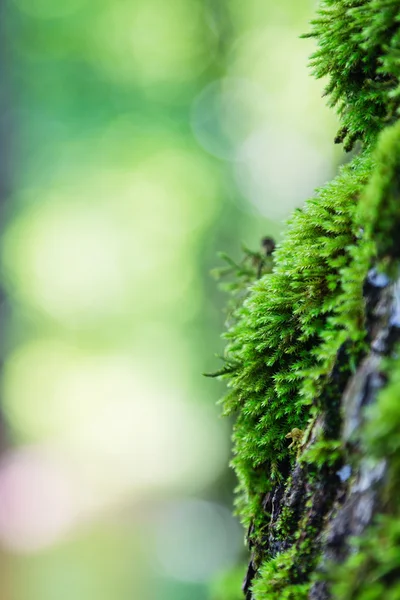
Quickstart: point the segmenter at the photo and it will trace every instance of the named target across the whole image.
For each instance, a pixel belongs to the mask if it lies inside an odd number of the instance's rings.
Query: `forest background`
[[[321,99],[323,84],[311,78],[306,64],[315,44],[298,36],[308,30],[316,3],[310,0],[248,1],[176,0],[67,0],[8,0],[1,3],[0,145],[2,156],[3,283],[7,299],[2,312],[2,407],[5,423],[0,476],[0,595],[3,600],[132,600],[211,600],[210,582],[244,558],[243,532],[231,515],[234,478],[229,470],[230,424],[216,405],[224,386],[201,375],[219,365],[214,353],[222,352],[225,298],[210,275],[220,249],[240,261],[242,243],[255,250],[264,234],[280,239],[287,215],[334,175],[346,155],[333,143],[338,121]]]

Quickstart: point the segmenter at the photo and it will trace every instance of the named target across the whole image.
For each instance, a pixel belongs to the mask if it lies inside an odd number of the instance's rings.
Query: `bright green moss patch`
[[[252,591],[254,600],[306,600],[310,587],[308,583],[294,582],[298,579],[301,579],[301,574],[294,572],[293,565],[295,553],[293,548],[285,552],[280,554],[275,558],[265,563],[260,570],[260,576],[254,583]]]
[[[370,159],[363,155],[342,169],[338,177],[292,217],[286,239],[275,252],[275,267],[273,273],[266,275],[253,286],[249,297],[237,313],[238,321],[227,334],[229,342],[226,354],[227,362],[234,366],[228,376],[231,391],[225,402],[225,413],[237,413],[234,435],[234,464],[240,481],[239,512],[246,525],[261,513],[262,498],[272,484],[286,476],[288,464],[296,457],[288,449],[286,434],[294,428],[303,428],[309,418],[311,405],[323,388],[335,363],[338,351],[345,342],[349,342],[349,350],[357,355],[362,349],[363,338],[357,325],[363,322],[362,279],[365,273],[360,271],[358,263],[351,271],[353,245],[359,241],[359,229],[355,222],[357,201],[370,173]],[[355,298],[341,285],[340,272],[348,267],[351,273],[351,286],[358,286]],[[262,529],[264,516],[257,525]],[[350,320],[355,320],[353,329]]]
[[[400,222],[396,194],[400,160],[399,146],[400,128],[397,124],[383,133],[371,158],[362,157],[344,169],[335,182],[336,198],[343,200],[337,209],[348,232],[347,243],[340,252],[341,263],[337,270],[336,254],[315,251],[319,244],[335,243],[335,234],[343,236],[339,229],[322,241],[320,234],[309,244],[317,228],[314,218],[320,205],[315,202],[306,204],[306,209],[295,215],[286,239],[277,252],[275,271],[255,286],[241,313],[241,319],[229,335],[241,340],[241,369],[231,375],[231,385],[242,401],[234,435],[237,454],[234,461],[241,483],[244,521],[255,514],[253,540],[261,540],[270,519],[260,508],[262,496],[252,482],[262,483],[253,476],[254,465],[245,442],[252,441],[251,449],[259,448],[257,457],[265,457],[264,474],[271,468],[270,479],[262,484],[265,490],[270,487],[277,469],[292,459],[276,424],[288,429],[294,424],[301,427],[308,414],[324,411],[328,423],[337,419],[336,436],[340,425],[340,391],[336,381],[344,374],[345,380],[351,375],[365,348],[365,320],[362,287],[369,267],[376,260],[383,262],[385,252],[394,254],[388,240],[396,239],[395,230]],[[394,369],[392,382],[381,395],[367,430],[370,446],[377,456],[390,457],[400,477],[400,460],[396,453],[400,448],[400,403],[400,362]],[[328,434],[329,427],[325,427],[314,444],[298,458],[308,467],[311,480],[322,469],[339,467],[344,449],[340,440]],[[299,297],[292,296],[293,308],[290,318],[282,324],[281,340],[288,340],[288,322],[298,333],[290,339],[297,341],[298,347],[276,358],[274,354],[278,341],[279,330],[273,320],[275,311],[279,313],[283,295],[271,297],[265,290],[279,291],[282,279],[290,292],[292,279]],[[266,552],[263,564],[254,583],[255,589],[268,589],[272,569],[280,555],[271,561]],[[248,383],[252,372],[246,363],[250,359],[266,377],[266,388],[252,388]],[[277,529],[280,537],[282,533],[294,537],[290,512],[283,515]],[[304,266],[305,256],[317,265],[324,264],[324,272],[315,270],[319,277],[311,277],[311,268]],[[270,322],[264,315],[272,312],[273,344],[260,344],[260,339],[268,340]],[[286,373],[296,374],[295,385],[288,391],[281,387],[286,380]],[[306,302],[308,310],[314,310],[315,319],[302,320],[303,306]],[[313,561],[320,551],[307,530]],[[324,210],[326,196],[332,188],[332,183],[318,198]],[[344,347],[346,353],[344,366],[334,364]],[[290,561],[291,553],[285,553],[286,566],[289,570],[295,567]],[[325,284],[333,273],[338,285],[330,287]],[[296,550],[296,563],[308,561]],[[274,368],[281,368],[284,374],[276,378]],[[303,531],[307,521],[298,523],[298,532]],[[352,176],[360,179],[356,193]],[[239,346],[233,358],[238,365]],[[321,291],[320,295],[308,293],[310,289]],[[307,243],[312,247],[308,254],[304,251]],[[333,221],[337,212],[331,209],[330,214]],[[386,242],[385,249],[374,241]],[[367,177],[373,164],[373,177]],[[284,279],[290,267],[290,279]],[[384,186],[387,193],[377,193]],[[283,468],[279,479],[286,477]],[[265,430],[260,426],[264,423],[269,423]],[[301,368],[299,357],[303,357],[304,362]],[[263,399],[263,394],[268,396],[268,404]],[[325,219],[325,227],[332,227]],[[288,591],[292,584],[287,580]]]
[[[400,214],[400,121],[394,125],[385,129],[380,136],[379,141],[374,157],[375,166],[369,184],[363,197],[359,212],[359,221],[365,224],[366,233],[376,244],[378,254],[382,259],[386,256],[400,258],[400,238],[399,234]]]
[[[311,62],[314,74],[318,78],[329,76],[329,81],[325,90],[330,106],[336,106],[342,123],[336,142],[344,141],[346,149],[350,149],[358,139],[368,144],[373,143],[380,130],[398,117],[400,98],[399,78],[400,74],[400,59],[399,55],[400,35],[400,16],[398,0],[325,0],[321,2],[317,18],[312,23],[312,32],[306,37],[316,37],[319,49],[313,54]]]

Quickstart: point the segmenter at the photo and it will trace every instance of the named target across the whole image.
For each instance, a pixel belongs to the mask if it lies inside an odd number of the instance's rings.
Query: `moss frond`
[[[398,117],[400,97],[399,79],[400,73],[400,17],[398,0],[323,0],[318,11],[318,18],[312,21],[312,31],[305,37],[316,37],[319,49],[311,56],[311,65],[316,78],[328,77],[329,81],[325,89],[325,94],[329,99],[329,105],[337,108],[342,124],[336,138],[337,143],[344,142],[345,149],[350,150],[357,139],[365,143],[373,143],[380,130]]]

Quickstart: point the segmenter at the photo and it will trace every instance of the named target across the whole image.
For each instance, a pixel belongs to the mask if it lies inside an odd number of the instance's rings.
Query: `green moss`
[[[400,491],[400,368],[399,347],[397,347],[395,358],[387,359],[382,371],[389,379],[387,386],[380,392],[377,402],[367,410],[367,422],[364,429],[363,437],[365,445],[369,453],[379,459],[387,459],[389,466],[389,476],[387,492],[387,504],[393,504],[392,511],[400,515],[400,509],[397,504]]]
[[[340,272],[341,291],[337,297],[336,310],[330,313],[326,321],[326,329],[321,334],[317,352],[324,356],[325,362],[321,360],[308,371],[308,375],[318,372],[318,378],[305,377],[302,390],[308,389],[329,399],[315,410],[323,410],[328,417],[332,408],[331,394],[332,383],[329,379],[329,359],[335,356],[335,343],[352,343],[355,352],[365,333],[363,321],[357,315],[363,303],[361,296],[362,284],[372,260],[394,265],[399,263],[394,260],[397,238],[395,233],[400,223],[399,207],[396,201],[397,179],[400,168],[399,142],[400,138],[400,128],[397,124],[382,133],[371,159],[374,171],[362,194],[354,214],[354,224],[358,226],[363,219],[364,229],[362,237],[348,247],[349,262]],[[385,548],[392,548],[395,556],[400,557],[400,547],[396,532],[400,527],[400,514],[396,505],[400,487],[400,407],[398,400],[400,393],[400,358],[395,358],[387,362],[386,371],[390,378],[390,384],[380,393],[377,403],[369,409],[369,417],[364,433],[366,452],[370,455],[389,460],[390,474],[388,498],[395,498],[392,515],[371,529],[355,543],[358,549],[358,558],[352,556],[336,577],[334,590],[335,598],[355,598],[359,600],[378,598],[383,588],[378,575],[392,560],[390,552],[386,553]],[[318,477],[318,470],[333,467],[342,460],[342,445],[338,439],[327,439],[326,431],[321,431],[317,441],[302,454],[300,461],[312,467],[318,468],[314,475]],[[307,532],[310,555],[313,561],[320,551],[305,521],[298,524],[298,532]],[[254,585],[263,586],[259,581],[272,576],[267,566],[271,561],[266,560]],[[307,556],[297,548],[294,557],[297,564],[307,565]],[[397,583],[387,597],[397,598]],[[325,381],[321,379],[321,364],[325,369]],[[348,586],[348,595],[343,591],[347,580],[351,582]],[[389,535],[389,522],[396,537]],[[371,575],[364,582],[364,569]],[[289,561],[286,568],[293,569],[295,565]],[[375,548],[381,548],[376,555],[371,551]],[[387,500],[386,504],[389,508],[394,503]],[[385,589],[391,590],[391,586],[385,583]],[[290,515],[287,515],[286,524],[290,523]],[[286,553],[286,561],[293,555]],[[329,331],[328,339],[325,336],[325,331]],[[322,384],[319,390],[317,380]],[[312,573],[310,566],[306,573]],[[308,397],[303,391],[303,399]],[[333,410],[339,412],[337,405]],[[375,570],[372,575],[372,563]],[[288,590],[292,584],[288,581]]]
[[[299,575],[293,571],[293,566],[295,554],[294,549],[291,549],[286,552],[281,553],[275,558],[265,563],[260,570],[260,576],[254,583],[252,590],[254,600],[307,600],[309,589],[310,587],[308,583],[295,582],[296,579],[300,579]]]
[[[288,550],[279,554],[275,558],[264,562],[260,569],[258,576],[255,580],[252,587],[252,592],[254,600],[279,600],[282,598],[289,600],[300,600],[308,598],[308,594],[311,586],[309,576],[316,564],[318,559],[318,552],[315,551],[315,545],[313,538],[316,532],[310,527],[308,530],[308,536],[302,541],[298,541]]]
[[[293,507],[288,507],[286,504],[283,508],[278,520],[276,527],[277,539],[284,541],[288,540],[292,538],[297,528],[298,521],[298,517]],[[291,482],[290,477],[289,479],[289,485]]]
[[[398,233],[400,218],[400,121],[394,125],[386,128],[380,136],[379,141],[374,157],[374,169],[359,210],[359,222],[363,224],[367,235],[376,245],[378,255],[383,258],[388,256],[398,258],[400,257],[400,240]]]
[[[288,464],[296,458],[288,449],[286,434],[295,427],[303,428],[310,415],[310,408],[321,393],[335,364],[337,354],[344,343],[348,343],[348,351],[357,356],[362,351],[364,338],[359,326],[364,321],[364,307],[362,297],[362,280],[365,274],[358,263],[353,265],[352,248],[358,241],[359,231],[354,219],[357,200],[370,172],[369,156],[361,156],[343,168],[339,176],[292,216],[286,239],[276,251],[274,272],[261,278],[252,288],[249,296],[237,313],[237,321],[227,335],[229,342],[226,353],[227,362],[234,367],[228,375],[231,391],[225,401],[225,413],[237,413],[234,435],[234,466],[239,476],[240,490],[238,503],[239,513],[246,524],[262,513],[261,507],[262,497],[273,483],[286,477]],[[339,273],[348,268],[348,286],[341,285]],[[266,514],[255,527],[255,536],[267,518]]]
[[[400,249],[400,123],[396,122],[400,104],[400,4],[398,0],[324,0],[310,35],[317,38],[319,47],[312,60],[316,77],[330,77],[326,90],[331,104],[337,107],[343,124],[338,136],[348,150],[358,138],[362,143],[361,154],[340,170],[337,177],[292,215],[284,240],[274,253],[274,268],[251,285],[243,273],[227,337],[226,366],[219,374],[227,380],[230,391],[224,401],[224,413],[235,415],[233,464],[238,477],[237,510],[244,524],[251,527],[251,539],[261,565],[253,584],[254,600],[307,597],[310,576],[315,566],[320,548],[307,517],[307,506],[302,518],[292,509],[283,510],[276,525],[276,535],[282,540],[286,537],[291,547],[275,557],[270,555],[267,545],[270,517],[263,505],[266,493],[279,483],[285,483],[297,458],[306,466],[310,481],[314,482],[336,468],[342,458],[340,401],[345,384],[367,350],[363,283],[370,267],[375,264],[397,275]],[[384,568],[398,560],[398,511],[394,508],[388,521],[382,521],[358,542],[359,555],[350,558],[333,587],[336,597],[366,600],[380,597],[383,588],[378,576]],[[398,399],[400,392],[400,363],[391,366],[392,383],[381,395],[365,434],[366,446],[378,457],[389,457],[392,487],[400,492],[400,412]],[[315,443],[300,456],[289,450],[286,435],[295,428],[304,429],[307,423],[313,424],[319,415],[324,415]],[[400,598],[397,582],[389,586],[392,570],[385,588],[391,592],[385,598]],[[339,579],[348,577],[352,584],[341,588]],[[369,574],[368,585],[362,581],[366,569]],[[392,562],[389,551],[391,542],[395,548]]]
[[[398,116],[400,92],[399,84],[400,68],[399,50],[400,34],[400,18],[398,0],[325,0],[321,2],[317,20],[312,21],[312,31],[307,37],[316,37],[319,47],[312,57],[311,64],[316,78],[328,77],[329,81],[325,90],[330,106],[336,106],[343,125],[336,138],[337,143],[344,141],[346,150],[350,150],[355,141],[359,139],[368,144],[373,143],[380,130]]]
[[[321,439],[315,443],[303,453],[299,460],[310,465],[314,465],[319,468],[327,466],[334,466],[343,460],[343,447],[341,440],[329,440]]]

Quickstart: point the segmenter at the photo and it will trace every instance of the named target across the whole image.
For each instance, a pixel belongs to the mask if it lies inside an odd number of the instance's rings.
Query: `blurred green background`
[[[3,310],[3,352],[2,403],[7,431],[0,467],[1,600],[219,600],[210,590],[210,582],[244,558],[243,532],[231,514],[234,479],[227,467],[230,453],[230,423],[220,418],[217,403],[224,386],[200,374],[220,367],[215,355],[223,350],[224,296],[208,273],[219,263],[219,249],[239,259],[241,242],[256,250],[263,234],[280,238],[286,217],[332,175],[342,155],[332,144],[337,121],[321,99],[322,83],[313,81],[306,64],[314,43],[298,38],[307,28],[316,3],[310,0],[67,0],[3,0],[1,19],[1,175],[12,190],[3,194],[2,269],[8,307]]]

